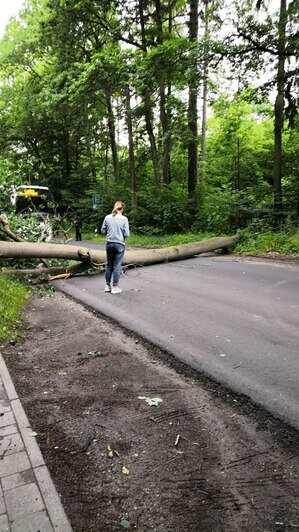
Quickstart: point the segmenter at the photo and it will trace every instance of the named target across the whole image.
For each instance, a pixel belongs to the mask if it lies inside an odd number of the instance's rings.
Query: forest
[[[11,20],[0,43],[0,210],[9,211],[11,187],[23,184],[48,186],[53,195],[53,204],[60,215],[76,210],[91,227],[95,227],[118,198],[125,201],[132,228],[145,234],[161,234],[202,230],[220,234],[246,228],[259,230],[297,227],[299,219],[299,137],[297,106],[298,102],[298,2],[283,0],[188,0],[27,0],[18,17]]]

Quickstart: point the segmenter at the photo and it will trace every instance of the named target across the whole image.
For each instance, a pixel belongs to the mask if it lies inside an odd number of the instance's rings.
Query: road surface
[[[102,274],[75,277],[66,281],[55,281],[58,288],[94,309],[114,319],[122,325],[171,353],[194,368],[205,373],[239,393],[247,395],[274,415],[299,429],[299,261],[288,262],[241,258],[234,256],[200,256],[191,259],[128,270],[121,282],[123,293],[118,295],[104,293],[104,278]]]

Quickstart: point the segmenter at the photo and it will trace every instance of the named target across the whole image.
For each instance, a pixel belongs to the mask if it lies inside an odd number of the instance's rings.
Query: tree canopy
[[[172,232],[188,230],[191,226],[219,231],[230,231],[258,222],[266,224],[299,222],[298,124],[296,91],[298,87],[298,37],[296,30],[299,16],[297,2],[280,0],[279,9],[275,10],[277,2],[208,0],[28,0],[18,17],[10,22],[0,43],[0,186],[30,184],[49,186],[60,211],[74,206],[94,225],[119,197],[126,201],[133,226],[142,231]],[[92,210],[92,195],[98,196],[97,210]],[[3,199],[1,209],[8,208]]]

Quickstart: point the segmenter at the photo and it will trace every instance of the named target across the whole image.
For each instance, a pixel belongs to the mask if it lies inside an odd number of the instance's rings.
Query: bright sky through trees
[[[25,2],[25,0],[0,0],[0,38],[2,37],[6,26],[11,16],[16,16],[21,8]],[[279,8],[280,0],[271,0],[270,5],[271,10],[275,10]]]
[[[0,0],[0,38],[2,37],[6,26],[9,21],[10,17],[15,16],[16,16],[24,3],[24,0]]]

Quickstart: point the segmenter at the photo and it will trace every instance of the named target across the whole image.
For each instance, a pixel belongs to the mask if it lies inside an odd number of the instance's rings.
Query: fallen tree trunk
[[[10,242],[0,242],[0,258],[39,258],[43,257],[50,258],[74,260],[89,260],[89,252],[92,251],[96,252],[98,251],[87,248],[62,244],[42,243],[36,243],[22,242],[18,243]],[[101,256],[105,257],[105,252],[100,250]]]
[[[48,278],[54,276],[65,274],[70,276],[75,275],[81,273],[90,269],[90,265],[85,263],[79,263],[69,266],[43,267],[38,267],[34,269],[21,269],[3,270],[1,273],[6,275],[18,277],[27,275],[36,278],[44,274]]]
[[[186,244],[164,248],[160,248],[126,251],[123,264],[136,264],[147,265],[184,259],[189,258],[195,255],[212,251],[219,249],[224,249],[235,245],[237,241],[237,236],[230,237],[218,237],[201,241],[196,243]]]
[[[56,258],[70,260],[81,261],[82,263],[96,268],[103,265],[106,260],[106,255],[105,250],[100,250],[89,248],[60,244],[12,242],[0,242],[0,259],[19,258]],[[231,237],[218,237],[194,243],[163,248],[132,250],[126,251],[123,263],[125,265],[147,265],[183,259],[199,254],[233,246],[237,243],[237,236]]]

